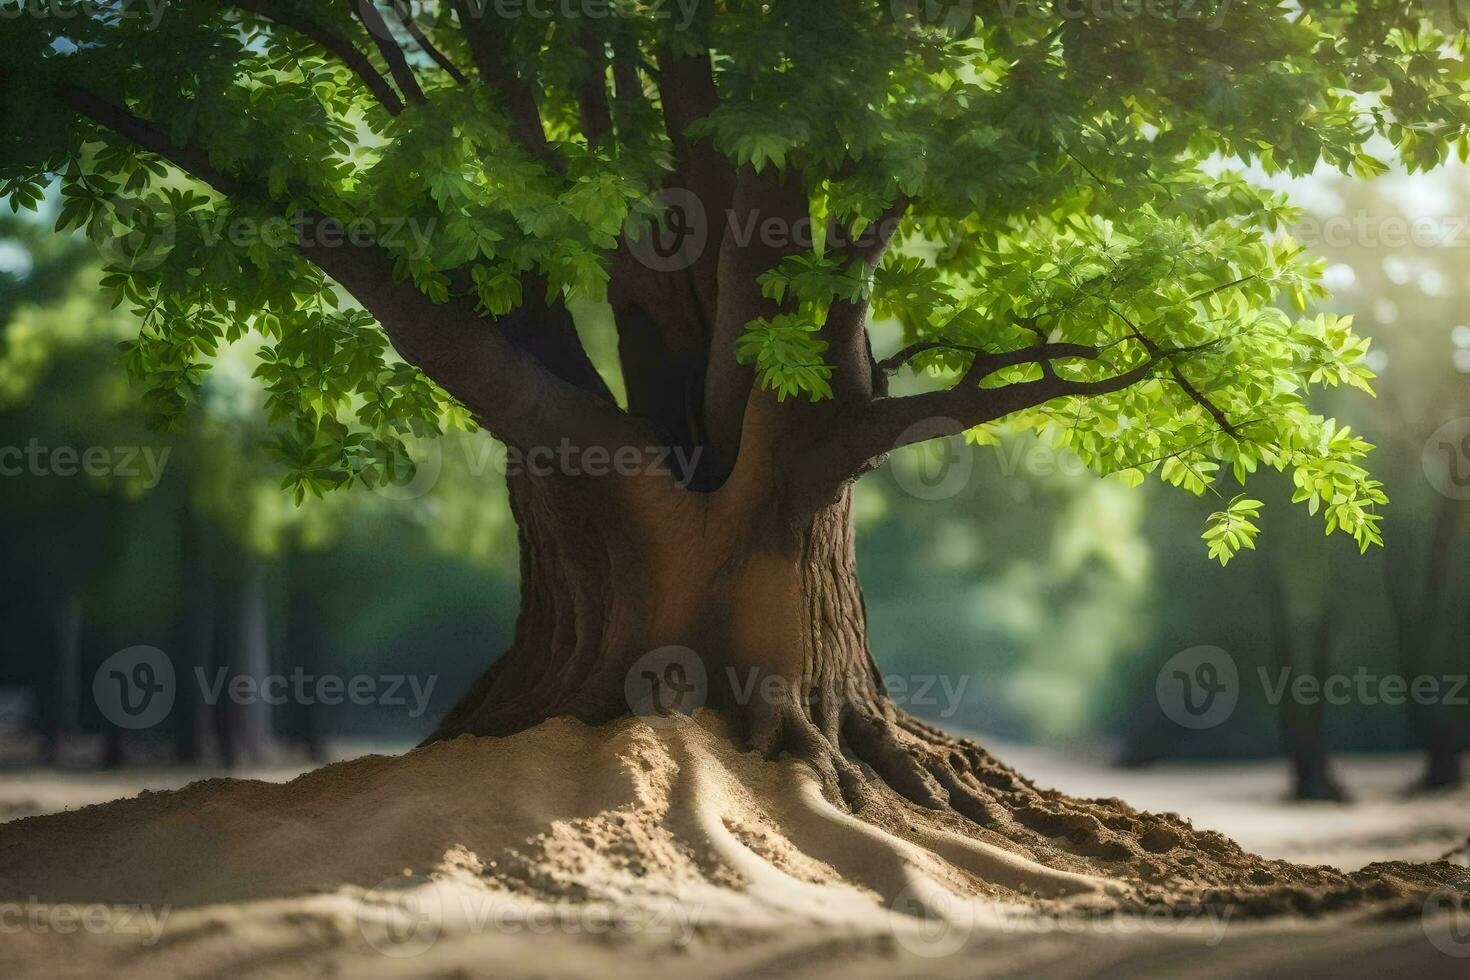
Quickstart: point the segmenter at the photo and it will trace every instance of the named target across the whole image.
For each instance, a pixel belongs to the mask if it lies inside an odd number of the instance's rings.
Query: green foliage
[[[1203,537],[1209,545],[1210,557],[1218,559],[1223,566],[1243,548],[1254,550],[1259,528],[1253,521],[1259,518],[1262,502],[1239,494],[1229,502],[1225,510],[1212,514]]]
[[[1284,233],[1293,205],[1219,161],[1297,175],[1327,167],[1364,177],[1384,170],[1374,151],[1385,138],[1412,172],[1470,153],[1470,40],[1461,21],[1418,3],[1304,0],[1294,6],[1203,0],[1158,17],[1062,16],[1049,1],[982,4],[966,23],[925,28],[884,0],[713,3],[684,25],[662,5],[625,3],[611,19],[514,17],[494,24],[511,72],[532,81],[560,170],[514,140],[510,113],[486,84],[460,85],[418,53],[412,61],[428,99],[391,116],[353,72],[300,35],[224,3],[170,3],[160,20],[103,16],[6,20],[0,185],[13,210],[34,207],[47,181],[61,179],[60,229],[83,229],[107,257],[104,285],[142,324],[124,359],[147,386],[151,421],[175,427],[224,344],[264,344],[259,371],[294,495],[394,479],[406,464],[406,439],[470,426],[467,416],[417,371],[398,363],[367,316],[342,306],[336,289],[292,249],[293,236],[220,234],[238,223],[261,232],[308,207],[366,227],[406,279],[438,304],[463,293],[492,318],[532,301],[522,284],[533,281],[554,300],[602,300],[625,217],[671,177],[673,148],[660,119],[656,78],[612,100],[617,139],[593,145],[580,130],[577,89],[587,78],[586,39],[650,67],[674,52],[712,52],[721,105],[684,132],[757,171],[800,171],[811,191],[812,217],[861,233],[901,194],[912,201],[895,247],[876,271],[843,265],[824,240],[765,274],[761,286],[782,311],[750,323],[734,354],[782,399],[832,396],[821,326],[834,301],[872,301],[874,316],[896,318],[907,342],[944,341],[914,363],[952,383],[974,356],[958,348],[1009,351],[1043,341],[1094,346],[1098,356],[1006,368],[981,382],[992,387],[1046,377],[1099,382],[1155,359],[1148,379],[1113,395],[1062,398],[1006,419],[1005,429],[1042,431],[1099,472],[1133,484],[1150,474],[1197,495],[1265,466],[1292,471],[1300,499],[1364,546],[1376,542],[1381,489],[1361,466],[1369,445],[1305,405],[1313,386],[1368,387],[1367,347],[1346,318],[1300,316],[1321,295],[1320,266]],[[61,97],[66,86],[79,86],[157,122],[175,142],[204,148],[214,169],[263,183],[270,201],[227,201],[79,116]],[[386,67],[350,7],[281,0],[281,8],[311,16]],[[473,62],[447,3],[420,24],[463,67]],[[1210,524],[1212,554],[1224,560],[1250,540],[1235,517]]]

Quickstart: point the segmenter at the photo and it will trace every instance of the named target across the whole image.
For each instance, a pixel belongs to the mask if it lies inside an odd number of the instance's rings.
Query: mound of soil
[[[968,742],[949,740],[963,762],[980,820],[925,809],[894,793],[869,793],[857,813],[829,797],[805,763],[739,750],[715,714],[654,725],[632,718],[598,728],[561,718],[505,739],[460,737],[394,757],[372,756],[316,770],[285,784],[219,778],[86,809],[0,824],[0,901],[42,910],[93,904],[147,910],[167,920],[155,930],[125,929],[119,913],[95,930],[36,927],[19,936],[20,965],[54,977],[60,965],[122,973],[179,970],[270,975],[354,964],[348,975],[394,974],[410,954],[415,968],[497,962],[514,973],[518,944],[535,939],[533,920],[564,940],[558,973],[606,975],[610,956],[641,974],[657,959],[624,963],[627,944],[685,957],[691,944],[718,957],[759,935],[764,949],[810,948],[820,935],[879,958],[969,949],[983,935],[991,959],[1001,950],[1037,952],[1024,941],[1044,921],[1058,950],[1109,936],[1109,956],[1152,938],[1154,952],[1225,942],[1225,924],[1268,934],[1300,927],[1304,916],[1356,922],[1414,917],[1418,949],[1428,932],[1417,925],[1428,901],[1459,905],[1465,869],[1447,864],[1379,864],[1351,873],[1256,858],[1219,834],[1195,830],[1179,816],[1142,813],[1117,800],[1081,800],[1039,789]],[[1124,929],[1128,921],[1161,924],[1158,937]],[[1347,957],[1340,928],[1323,948]],[[1389,925],[1372,948],[1403,936]]]

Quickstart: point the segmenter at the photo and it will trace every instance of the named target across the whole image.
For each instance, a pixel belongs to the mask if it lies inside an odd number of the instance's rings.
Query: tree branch
[[[1075,381],[1053,376],[989,389],[975,385],[974,367],[958,385],[948,389],[897,398],[881,398],[870,403],[839,436],[844,458],[840,462],[842,480],[872,468],[882,457],[896,449],[937,438],[947,437],[1065,396],[1097,396],[1121,391],[1148,378],[1161,359],[1151,356],[1146,361],[1122,373],[1094,381]]]
[[[780,305],[763,295],[757,277],[778,265],[784,257],[804,250],[795,231],[799,221],[809,221],[809,205],[806,187],[800,174],[790,169],[783,178],[772,166],[759,173],[747,165],[741,170],[718,253],[717,310],[707,358],[705,393],[705,427],[710,449],[721,465],[734,463],[753,386],[754,368],[737,363],[736,345],[750,321],[779,314]],[[768,236],[763,230],[773,228],[781,232],[779,237]]]
[[[1206,411],[1221,429],[1237,441],[1241,436],[1239,429],[1230,422],[1228,418],[1220,408],[1187,379],[1179,367],[1171,362],[1171,377],[1186,394]],[[1153,357],[1161,357],[1164,353],[1161,348],[1109,302],[1108,309],[1123,322],[1138,340]],[[1217,288],[1224,289],[1239,284],[1238,282]],[[1196,349],[1202,349],[1211,345],[1205,344]]]
[[[380,53],[388,65],[393,78],[408,103],[423,104],[426,99],[402,50],[394,40],[391,31],[374,4],[373,0],[346,0],[354,9],[357,17],[372,38]]]
[[[676,170],[704,204],[711,216],[722,215],[730,205],[736,191],[736,173],[733,164],[707,140],[692,140],[687,134],[689,127],[718,108],[720,99],[714,76],[712,59],[707,52],[696,55],[675,55],[665,46],[658,51],[659,69],[657,81],[666,132],[675,150]]]
[[[867,328],[869,301],[838,299],[831,304],[819,336],[828,344],[828,362],[833,368],[831,383],[835,399],[840,402],[865,401],[887,392],[883,369],[873,359]],[[861,235],[855,235],[833,218],[828,225],[828,243],[835,243],[834,252],[846,262],[860,261],[870,270],[877,266],[895,234],[910,203],[908,196],[900,194],[876,221],[869,224]]]
[[[1058,359],[1075,358],[1096,359],[1102,351],[1094,346],[1066,343],[1043,344],[1006,352],[992,352],[979,347],[952,343],[940,340],[919,342],[909,345],[878,364],[879,370],[891,374],[917,355],[934,350],[952,350],[976,355],[970,371],[981,370],[980,378],[1006,367],[1030,363],[1042,363]]]
[[[523,149],[555,170],[561,171],[563,163],[547,140],[536,101],[531,91],[504,58],[499,42],[472,9],[469,0],[454,0],[454,8],[482,81],[500,95],[512,120],[512,136]]]
[[[470,300],[457,298],[440,305],[394,277],[394,259],[379,246],[359,244],[348,234],[303,235],[297,251],[352,295],[382,326],[397,351],[467,407],[477,420],[497,437],[521,448],[550,444],[559,439],[573,439],[583,446],[644,445],[653,434],[644,424],[623,414],[597,395],[557,377],[532,354],[518,347],[511,337],[517,332],[534,333],[533,318],[524,308],[496,322],[498,330],[479,316]],[[267,206],[274,204],[267,191],[215,167],[203,149],[175,143],[153,124],[76,86],[62,85],[55,93],[62,102],[99,126],[164,159],[227,198]],[[308,211],[307,219],[320,225],[334,222],[323,214]]]
[[[846,234],[846,239],[841,245],[842,253],[848,258],[862,261],[870,266],[876,266],[881,260],[898,229],[912,202],[907,195],[900,193],[878,218],[859,234],[853,235],[846,229],[840,230]],[[835,223],[828,236],[838,229]]]
[[[468,85],[468,79],[452,60],[433,44],[414,20],[412,9],[405,0],[392,0],[394,11],[410,35],[423,51],[461,86]]]
[[[404,104],[387,80],[372,64],[369,58],[359,50],[346,38],[324,26],[267,0],[227,0],[229,5],[291,30],[314,42],[337,58],[358,76],[375,98],[390,114],[397,115],[403,111]]]
[[[643,83],[639,73],[639,54],[636,38],[628,29],[622,28],[615,36],[613,43],[612,71],[614,90],[614,99],[620,108],[619,119],[620,127],[628,109],[643,98]]]
[[[586,27],[581,32],[579,40],[586,55],[587,76],[577,88],[578,111],[583,133],[590,147],[595,148],[605,142],[612,132],[612,118],[608,100],[606,80],[607,62],[603,41],[591,27]]]

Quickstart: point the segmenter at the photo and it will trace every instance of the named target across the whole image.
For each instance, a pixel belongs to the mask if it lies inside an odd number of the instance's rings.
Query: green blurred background
[[[1470,171],[1462,167],[1412,179],[1394,173],[1370,182],[1315,177],[1292,186],[1314,216],[1297,233],[1328,260],[1333,312],[1355,314],[1359,331],[1373,338],[1378,398],[1325,395],[1316,405],[1379,445],[1371,464],[1391,495],[1386,547],[1360,558],[1351,542],[1322,536],[1320,520],[1289,504],[1289,483],[1265,479],[1262,546],[1223,569],[1207,561],[1199,531],[1220,500],[1149,484],[1135,490],[1087,474],[1065,453],[1022,439],[983,449],[957,443],[909,451],[859,485],[860,559],[874,651],[884,671],[913,683],[908,708],[947,726],[1009,741],[1078,747],[1122,765],[1164,760],[1296,755],[1299,793],[1331,796],[1328,756],[1352,751],[1413,750],[1424,760],[1404,781],[1457,782],[1469,710],[1461,705],[1402,706],[1356,700],[1315,709],[1271,704],[1257,671],[1457,676],[1470,671],[1465,494],[1438,493],[1431,434],[1470,413]],[[103,447],[116,465],[136,446],[135,474],[0,476],[0,536],[7,555],[0,592],[0,728],[9,765],[116,766],[167,763],[219,766],[327,758],[331,742],[349,737],[404,745],[428,732],[438,714],[509,644],[516,610],[517,554],[493,444],[482,434],[421,446],[419,475],[405,485],[292,503],[258,445],[267,437],[248,337],[221,359],[183,432],[153,433],[116,349],[137,324],[99,298],[97,260],[83,242],[50,233],[50,218],[8,214],[0,220],[0,447]],[[138,734],[110,728],[90,694],[96,666],[115,651],[144,643],[167,651],[180,671],[414,676],[435,683],[427,711],[386,704],[211,706],[183,696],[165,724]],[[1225,723],[1199,730],[1180,727],[1162,709],[1155,689],[1161,666],[1178,652],[1205,644],[1227,650],[1241,676],[1239,705]],[[588,307],[578,319],[593,346],[609,347],[604,313]]]

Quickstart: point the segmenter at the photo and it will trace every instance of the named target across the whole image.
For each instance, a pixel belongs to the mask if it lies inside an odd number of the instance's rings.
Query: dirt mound
[[[953,893],[1021,903],[1088,895],[1124,906],[1228,902],[1249,913],[1329,911],[1362,900],[1411,900],[1465,870],[1451,865],[1377,865],[1351,874],[1254,857],[1220,834],[1196,830],[1176,815],[1142,813],[1117,800],[1079,800],[1035,786],[970,743],[952,739],[985,803],[982,827],[950,813],[931,813],[893,794],[872,797],[856,815],[826,799],[804,764],[741,751],[726,737],[718,717],[707,713],[655,727],[634,718],[597,729],[563,718],[506,739],[460,737],[394,757],[372,756],[315,770],[286,784],[218,778],[114,803],[0,824],[0,899],[195,905],[329,891],[344,885],[371,887],[394,875],[430,873],[452,853],[472,855],[487,882],[548,900],[586,900],[616,893],[633,881],[668,889],[699,883],[779,893],[790,882],[848,886],[890,906],[900,893],[926,890],[925,877]]]
[[[1017,922],[1083,920],[1096,924],[1163,909],[1181,925],[1170,941],[1244,919],[1360,908],[1373,916],[1423,911],[1426,896],[1445,882],[1463,881],[1464,869],[1449,865],[1377,865],[1352,874],[1261,859],[1175,816],[1141,813],[1116,800],[1078,800],[1036,787],[968,742],[948,740],[982,826],[948,811],[929,811],[894,793],[870,794],[857,813],[828,798],[812,768],[790,758],[775,761],[737,749],[714,714],[653,726],[632,718],[598,729],[562,718],[506,739],[460,737],[395,757],[373,756],[316,770],[285,784],[212,779],[177,790],[0,825],[0,903],[103,903],[171,910],[175,917],[143,959],[114,936],[108,966],[223,955],[235,970],[268,947],[284,960],[366,942],[370,953],[403,953],[402,916],[431,905],[436,956],[505,917],[520,924],[539,914],[586,933],[588,909],[600,909],[620,928],[598,934],[720,943],[753,930],[785,935],[801,921],[872,941],[936,922],[966,938],[977,928],[1014,937]]]

